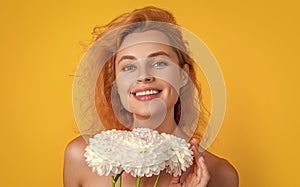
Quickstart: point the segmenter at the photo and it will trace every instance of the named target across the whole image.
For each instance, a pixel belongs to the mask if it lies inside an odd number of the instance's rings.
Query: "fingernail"
[[[197,142],[193,137],[192,141],[193,143],[197,144]]]
[[[201,161],[202,159],[203,163],[205,161],[202,155],[200,158]]]

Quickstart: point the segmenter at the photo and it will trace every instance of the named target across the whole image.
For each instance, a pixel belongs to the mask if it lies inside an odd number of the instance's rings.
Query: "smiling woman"
[[[164,118],[169,119],[174,118],[174,107],[178,99],[180,87],[184,86],[183,79],[187,80],[186,76],[181,76],[181,68],[178,68],[178,59],[176,54],[171,47],[163,44],[151,42],[141,44],[133,45],[118,52],[116,56],[116,61],[120,63],[116,63],[116,85],[121,98],[122,103],[126,110],[133,114],[133,119],[143,120],[142,127],[154,128],[161,132],[171,133],[176,129],[177,125],[174,120],[164,120]],[[149,35],[158,35],[160,39],[163,37],[161,32],[155,31],[147,31],[142,33],[134,33],[129,35],[128,38],[132,37],[137,38],[137,36],[144,38],[149,38]],[[138,127],[134,121],[133,123],[134,127]],[[124,43],[127,43],[127,38],[125,38]],[[130,71],[126,70],[130,67]],[[167,109],[164,113],[163,109]],[[162,113],[165,115],[157,115]]]
[[[67,147],[65,156],[64,183],[66,187],[88,186],[111,186],[111,178],[106,176],[99,176],[92,172],[85,161],[84,155],[86,146],[91,142],[87,139],[103,130],[130,130],[138,128],[146,128],[155,129],[160,133],[171,134],[190,141],[191,145],[190,149],[193,153],[194,161],[192,167],[180,176],[173,176],[167,173],[162,173],[158,184],[156,184],[156,176],[142,177],[140,182],[141,186],[151,186],[155,184],[162,187],[168,186],[173,187],[183,186],[188,187],[196,186],[203,187],[233,187],[238,186],[238,179],[236,171],[226,160],[219,158],[200,148],[198,144],[203,137],[203,130],[207,124],[208,113],[203,105],[200,85],[197,77],[195,61],[190,57],[190,53],[173,15],[168,11],[154,7],[145,7],[119,16],[107,25],[94,29],[95,40],[88,52],[85,60],[92,68],[85,68],[83,72],[88,72],[89,77],[95,75],[95,88],[90,90],[94,101],[92,105],[88,104],[86,109],[80,104],[81,110],[88,111],[95,106],[101,125],[90,120],[89,127],[84,135],[75,139]],[[135,186],[135,178],[127,173],[123,173],[122,186]],[[125,161],[129,155],[122,155]],[[84,89],[90,89],[86,85]],[[94,71],[97,73],[89,73]]]

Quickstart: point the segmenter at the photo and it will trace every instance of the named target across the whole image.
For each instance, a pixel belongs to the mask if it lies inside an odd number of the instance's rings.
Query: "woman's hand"
[[[196,141],[196,140],[193,139],[190,141],[191,145],[191,150],[193,151],[194,155],[194,162],[190,169],[190,170],[187,176],[183,182],[182,184],[180,181],[181,176],[175,177],[174,176],[172,180],[170,183],[169,187],[207,187],[208,183],[210,179],[210,175],[207,167],[203,158],[198,150],[198,145]]]

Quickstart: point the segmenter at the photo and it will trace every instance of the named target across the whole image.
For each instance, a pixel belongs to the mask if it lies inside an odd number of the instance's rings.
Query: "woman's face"
[[[173,113],[175,105],[178,99],[178,93],[180,88],[185,84],[184,79],[185,75],[178,66],[178,59],[176,54],[170,46],[156,42],[158,41],[166,43],[168,38],[162,33],[158,31],[147,31],[142,33],[133,33],[128,35],[124,40],[121,46],[122,49],[117,53],[115,61],[116,79],[117,89],[124,107],[133,114],[136,119],[142,120],[147,119],[153,115],[164,112]]]

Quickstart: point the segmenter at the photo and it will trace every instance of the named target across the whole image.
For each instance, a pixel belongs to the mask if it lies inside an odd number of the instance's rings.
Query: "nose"
[[[141,66],[139,70],[139,74],[136,80],[137,80],[138,83],[149,83],[155,80],[155,77],[152,75],[151,70],[147,65],[147,63],[143,63],[142,65],[141,63]]]
[[[155,79],[155,77],[149,75],[147,76],[142,76],[137,79],[137,82],[145,83],[149,83],[154,81]]]

